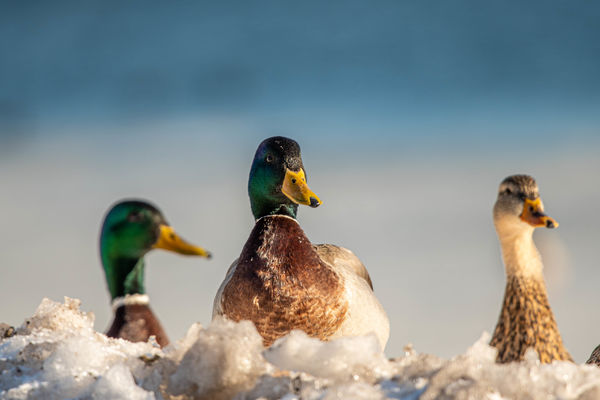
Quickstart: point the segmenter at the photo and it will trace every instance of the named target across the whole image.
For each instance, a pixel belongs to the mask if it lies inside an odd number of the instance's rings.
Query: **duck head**
[[[500,185],[497,200],[495,204],[493,213],[495,226],[499,234],[518,234],[524,232],[531,232],[538,227],[554,228],[558,227],[558,222],[549,216],[545,214],[543,204],[539,194],[537,183],[531,176],[525,175],[513,175],[504,179]]]
[[[299,144],[291,139],[279,136],[269,138],[263,141],[258,147],[251,167],[248,185],[248,190],[253,214],[256,220],[267,215],[285,215],[295,218],[299,204],[317,207],[322,203],[316,194],[311,191],[307,184],[306,174],[301,157]]]
[[[186,255],[195,255],[210,258],[211,254],[204,249],[189,243],[182,239],[167,222],[161,212],[154,206],[146,202],[137,200],[125,200],[114,205],[106,214],[101,231],[100,240],[100,250],[102,262],[110,292],[113,299],[127,294],[144,293],[143,275],[144,271],[143,257],[151,250],[158,248]]]

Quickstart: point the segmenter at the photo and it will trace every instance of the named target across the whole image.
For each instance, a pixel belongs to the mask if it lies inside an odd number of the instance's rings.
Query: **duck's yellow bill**
[[[529,224],[534,227],[540,227],[555,228],[559,226],[558,222],[543,212],[543,208],[542,203],[540,198],[533,200],[529,199],[525,199],[523,211],[520,217],[523,221]]]
[[[160,235],[153,247],[163,249],[185,255],[194,255],[211,258],[211,253],[202,248],[189,243],[182,239],[174,230],[171,226],[165,225],[160,225]]]
[[[314,208],[319,206],[322,202],[315,193],[311,191],[306,182],[305,174],[303,168],[296,172],[286,169],[286,174],[282,186],[282,191],[284,195],[297,204],[307,205]]]

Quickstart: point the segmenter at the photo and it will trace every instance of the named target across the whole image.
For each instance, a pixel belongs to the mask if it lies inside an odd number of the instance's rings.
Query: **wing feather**
[[[318,244],[313,246],[322,260],[335,267],[342,267],[362,278],[367,282],[373,291],[372,281],[366,268],[357,256],[351,251],[342,247],[330,244]]]

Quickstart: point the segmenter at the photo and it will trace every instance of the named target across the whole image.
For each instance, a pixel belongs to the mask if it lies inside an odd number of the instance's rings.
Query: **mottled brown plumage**
[[[553,314],[549,304],[544,283],[534,278],[515,277],[508,278],[502,310],[490,344],[498,349],[497,361],[502,363],[523,360],[526,350],[531,347],[536,350],[542,363],[549,363],[555,360],[561,360],[572,361],[571,356],[565,348]]]
[[[163,347],[169,344],[169,340],[160,323],[148,305],[144,304],[132,304],[130,305],[121,305],[115,312],[115,316],[111,325],[106,335],[110,337],[125,339],[134,342],[146,342],[154,334],[159,345]]]
[[[263,338],[265,346],[270,346],[276,339],[285,335],[294,329],[301,329],[311,336],[326,340],[338,330],[343,322],[347,309],[347,304],[343,298],[343,288],[339,275],[321,259],[299,225],[294,219],[284,216],[267,216],[258,220],[243,249],[233,274],[223,289],[220,306],[222,314],[235,321],[246,319],[252,321]]]
[[[522,360],[528,348],[532,348],[537,352],[542,363],[549,363],[555,360],[573,361],[565,348],[549,303],[543,276],[543,264],[532,237],[535,227],[555,228],[559,223],[545,214],[535,180],[527,175],[515,175],[507,178],[500,185],[497,200],[494,206],[494,223],[501,246],[507,281],[501,313],[490,344],[498,349],[497,361],[502,363]]]
[[[598,366],[600,366],[600,345],[594,349],[594,350],[587,361],[585,362],[588,364],[595,364]]]
[[[505,178],[501,184],[501,188],[511,188],[515,192],[519,192],[523,193],[526,197],[534,199],[539,197],[539,191],[538,186],[534,178],[528,175],[520,174],[522,175],[513,175]]]

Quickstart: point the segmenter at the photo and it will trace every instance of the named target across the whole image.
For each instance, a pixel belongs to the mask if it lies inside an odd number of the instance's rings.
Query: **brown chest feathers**
[[[222,304],[224,314],[234,321],[251,320],[263,338],[265,346],[269,346],[278,338],[285,335],[294,329],[304,330],[310,336],[325,340],[337,331],[343,322],[347,309],[347,303],[343,298],[343,287],[339,275],[321,260],[297,222],[291,218],[280,216],[268,216],[257,221],[253,230],[241,253],[235,272],[223,291]]]
[[[148,305],[135,304],[133,305],[123,305],[116,310],[113,322],[106,335],[110,337],[125,339],[134,342],[146,342],[154,334],[159,345],[163,347],[169,344],[169,340],[160,323]]]
[[[531,347],[535,349],[542,363],[549,363],[555,360],[562,360],[573,361],[570,355],[564,347],[555,319],[549,304],[544,283],[532,278],[510,277],[507,282],[502,310],[490,344],[498,349],[497,362],[503,363],[523,360],[526,350]]]

